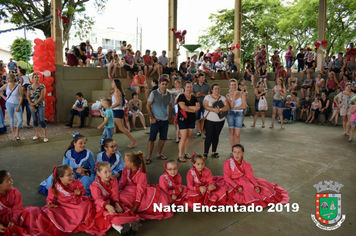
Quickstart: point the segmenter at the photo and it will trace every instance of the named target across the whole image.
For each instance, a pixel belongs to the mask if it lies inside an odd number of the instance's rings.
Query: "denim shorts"
[[[291,68],[292,66],[292,60],[288,60],[290,61],[286,61],[286,68]]]
[[[351,122],[351,125],[356,125],[356,122]]]
[[[137,86],[131,86],[131,90],[135,91],[135,87]]]
[[[280,109],[281,107],[282,109],[284,104],[283,100],[274,100],[273,98],[272,107],[276,107]]]
[[[227,117],[228,127],[230,129],[234,128],[235,129],[240,129],[242,128],[243,120],[243,112],[236,112],[229,110],[228,113]]]
[[[179,120],[178,119],[178,124],[179,130],[190,129],[194,129],[195,127],[195,122],[187,123],[183,122]]]
[[[124,110],[113,110],[113,112],[114,118],[118,118],[123,119],[124,115]]]
[[[168,120],[162,121],[163,120],[158,120],[154,123],[151,123],[150,128],[150,132],[149,141],[153,141],[153,143],[156,139],[158,132],[160,133],[160,140],[167,140],[167,136],[169,124],[169,122]]]
[[[114,128],[104,128],[104,130],[102,136],[104,138],[112,138],[112,136]]]

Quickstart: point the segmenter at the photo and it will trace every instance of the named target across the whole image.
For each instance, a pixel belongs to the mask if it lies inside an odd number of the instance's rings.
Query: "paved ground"
[[[355,199],[356,193],[355,184],[356,178],[355,143],[347,143],[347,137],[341,136],[342,131],[340,127],[327,127],[320,125],[307,125],[303,123],[294,123],[285,125],[286,129],[282,131],[276,123],[274,130],[268,128],[262,129],[259,120],[256,128],[249,128],[253,120],[248,117],[245,122],[248,127],[243,129],[241,142],[245,145],[245,160],[252,165],[256,177],[260,177],[279,184],[287,190],[290,196],[290,204],[299,203],[299,211],[294,213],[285,211],[272,213],[266,209],[261,213],[176,213],[172,218],[161,221],[144,221],[138,235],[148,236],[167,235],[177,236],[182,235],[202,236],[213,235],[219,236],[232,235],[340,235],[355,235],[356,229],[356,204]],[[14,185],[21,191],[25,205],[44,206],[46,197],[37,193],[40,182],[48,177],[54,165],[60,164],[65,150],[69,144],[72,134],[80,129],[70,129],[60,124],[49,124],[49,134],[50,141],[46,144],[39,141],[32,141],[33,129],[25,129],[21,132],[27,139],[20,141],[7,141],[6,134],[0,135],[0,153],[1,169],[6,169],[10,171],[15,182]],[[341,189],[342,199],[342,214],[346,214],[346,220],[339,229],[329,232],[319,229],[311,219],[311,214],[315,214],[315,190],[312,185],[325,180],[337,181],[345,186]],[[219,159],[208,159],[206,164],[212,171],[214,175],[223,175],[222,167],[225,160],[229,157],[230,149],[228,138],[228,131],[225,124],[218,149],[221,155]],[[88,138],[87,147],[97,155],[101,131],[92,128],[86,128],[81,130]],[[163,173],[163,162],[155,158],[148,168],[148,181],[157,184],[159,176]],[[142,150],[146,153],[148,135],[145,135],[143,129],[132,133],[139,142],[138,147],[134,151]],[[120,153],[132,151],[126,148],[130,141],[122,134],[115,134],[114,138],[118,144]],[[173,141],[167,141],[163,153],[170,158],[177,158],[177,144]],[[191,152],[203,152],[203,138],[193,138],[191,144]],[[190,167],[190,163],[180,164],[180,172],[185,184],[185,175]],[[169,136],[174,137],[174,127],[170,126]],[[107,235],[118,235],[114,230],[110,230]],[[270,119],[266,119],[267,128],[270,123]]]

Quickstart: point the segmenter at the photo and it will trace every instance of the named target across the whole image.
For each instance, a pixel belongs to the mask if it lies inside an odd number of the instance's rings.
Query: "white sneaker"
[[[36,140],[40,138],[38,136],[34,136],[33,139],[34,140]]]
[[[46,143],[50,140],[48,138],[44,138],[43,142],[44,141]]]

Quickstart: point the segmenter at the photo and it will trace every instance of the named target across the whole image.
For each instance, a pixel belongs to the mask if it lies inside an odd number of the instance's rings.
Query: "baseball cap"
[[[113,52],[113,50],[112,49],[108,49],[107,52],[110,53],[108,52]]]
[[[309,46],[305,49],[311,49]]]

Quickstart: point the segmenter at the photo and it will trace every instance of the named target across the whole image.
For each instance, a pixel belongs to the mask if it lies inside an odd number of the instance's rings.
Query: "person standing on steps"
[[[76,101],[73,106],[70,112],[71,113],[69,121],[69,123],[65,125],[71,127],[72,127],[73,122],[74,118],[74,115],[78,115],[80,118],[80,124],[79,128],[83,128],[84,126],[85,116],[86,118],[89,114],[89,109],[87,100],[83,98],[83,94],[80,92],[79,91],[76,95],[77,100]]]
[[[132,148],[137,145],[137,141],[124,126],[124,119],[123,121],[124,116],[125,98],[125,94],[123,91],[121,81],[118,79],[114,79],[112,83],[112,87],[114,90],[114,92],[112,96],[112,104],[111,108],[113,109],[114,119],[114,123],[118,126],[119,130],[127,136],[131,141],[131,142],[128,146],[128,148]]]
[[[160,133],[160,137],[158,149],[157,158],[160,158],[162,161],[168,159],[162,154],[162,150],[167,136],[169,124],[169,120],[171,119],[173,107],[172,106],[172,96],[167,90],[169,82],[169,77],[167,74],[163,74],[160,80],[160,84],[159,89],[152,91],[149,96],[146,107],[149,115],[151,119],[150,134],[148,145],[148,155],[146,160],[146,164],[150,164],[152,160],[152,152],[154,147],[154,143],[156,139],[158,132]]]
[[[197,83],[194,84],[193,87],[192,91],[199,102],[200,108],[201,109],[196,112],[196,122],[197,132],[196,137],[200,137],[201,135],[200,125],[200,121],[203,117],[203,115],[205,111],[203,104],[204,97],[208,95],[210,90],[210,86],[209,84],[204,81],[206,81],[205,78],[204,73],[199,73],[198,76]]]

